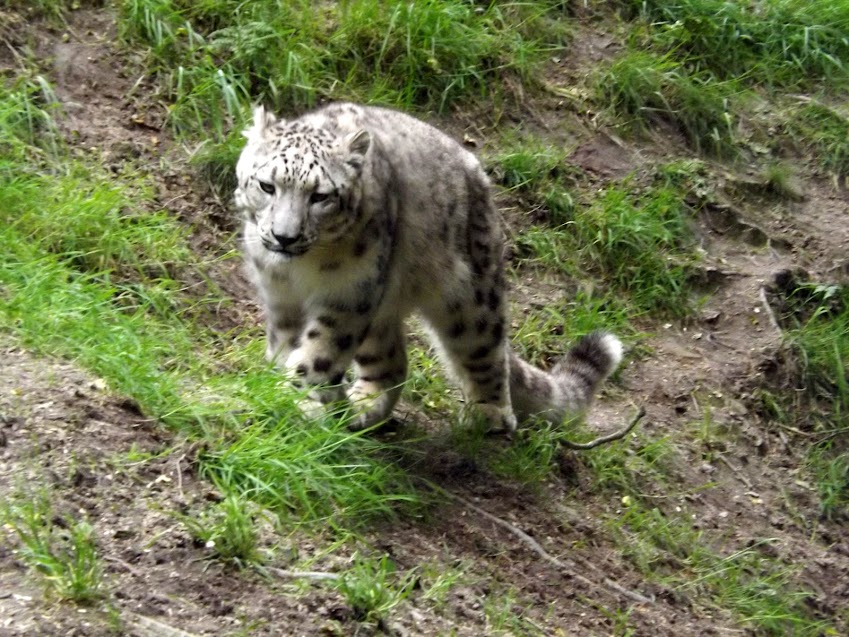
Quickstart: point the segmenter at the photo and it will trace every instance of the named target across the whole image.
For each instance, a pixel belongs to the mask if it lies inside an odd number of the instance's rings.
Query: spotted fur
[[[476,405],[496,428],[515,430],[518,421],[538,414],[554,422],[587,408],[599,383],[617,367],[623,351],[618,338],[600,331],[585,337],[548,373],[521,360],[508,346],[501,218],[492,201],[489,182],[476,158],[449,137],[421,121],[392,110],[335,103],[291,121],[278,120],[262,108],[255,109],[253,125],[245,132],[248,141],[238,162],[235,201],[245,218],[244,247],[247,265],[267,315],[267,356],[286,368],[296,384],[312,388],[310,408],[347,398],[357,408],[356,426],[369,426],[389,417],[407,375],[404,321],[412,312],[418,313],[430,330],[435,347],[452,375],[459,381],[468,402]],[[344,388],[345,373],[353,363],[356,374],[353,383]]]

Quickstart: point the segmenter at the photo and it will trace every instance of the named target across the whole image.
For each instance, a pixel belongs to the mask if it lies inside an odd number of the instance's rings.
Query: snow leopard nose
[[[280,246],[285,249],[300,241],[303,237],[301,235],[297,235],[293,237],[281,234],[271,233]]]

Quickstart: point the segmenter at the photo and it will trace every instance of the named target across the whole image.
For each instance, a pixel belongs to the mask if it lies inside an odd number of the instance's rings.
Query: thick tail
[[[550,372],[545,372],[524,361],[515,353],[511,353],[510,366],[510,383],[511,399],[516,417],[520,421],[537,416],[558,424],[567,416],[579,414],[588,408],[600,383],[616,369],[622,359],[623,347],[619,339],[610,333],[596,331],[582,338],[554,367]]]

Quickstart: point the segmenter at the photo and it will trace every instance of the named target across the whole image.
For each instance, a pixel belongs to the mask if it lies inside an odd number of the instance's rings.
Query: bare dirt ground
[[[80,608],[48,599],[5,542],[0,545],[0,635],[367,635],[376,629],[360,624],[337,592],[321,585],[299,585],[209,562],[175,516],[221,497],[192,474],[192,451],[70,363],[37,359],[6,338],[0,345],[0,498],[27,484],[44,483],[58,495],[61,511],[84,512],[94,525],[112,599],[112,611]],[[815,280],[845,280],[849,225],[846,221],[847,192],[807,174],[802,200],[789,203],[761,195],[739,197],[740,179],[731,175],[718,195],[735,203],[698,219],[709,292],[698,316],[685,323],[651,326],[647,356],[629,362],[618,386],[590,416],[589,425],[606,431],[627,420],[635,403],[647,406],[642,439],[667,436],[698,424],[707,403],[718,428],[739,432],[705,459],[704,447],[676,444],[677,496],[659,497],[656,506],[724,539],[720,551],[750,546],[759,538],[774,538],[762,548],[778,561],[802,566],[802,583],[812,593],[808,603],[826,618],[849,604],[849,532],[839,523],[819,520],[816,492],[800,475],[802,453],[791,434],[763,422],[749,398],[780,349],[781,338],[760,293],[778,271],[801,265]],[[512,532],[461,501],[448,502],[428,520],[408,519],[367,533],[368,543],[391,556],[401,570],[423,563],[464,569],[466,576],[438,607],[414,594],[381,630],[394,635],[485,635],[493,630],[483,611],[490,594],[513,588],[511,611],[549,635],[617,635],[616,611],[632,607],[627,621],[634,634],[664,636],[748,634],[727,611],[697,604],[684,592],[647,584],[617,547],[595,514],[619,510],[619,498],[592,495],[586,485],[593,478],[578,456],[566,456],[560,474],[535,491],[497,482],[448,452],[427,477],[528,534],[568,567],[555,569]],[[132,60],[114,48],[114,18],[106,9],[71,12],[68,29],[32,28],[11,45],[31,44],[65,106],[64,130],[80,152],[97,153],[108,166],[130,161],[158,170],[162,156],[172,168],[156,173],[161,205],[190,223],[199,251],[232,247],[232,227],[221,204],[193,183],[162,123],[163,107],[149,100],[150,89]],[[676,149],[675,138],[634,145],[584,125],[571,161],[603,182],[639,169],[644,160]],[[250,294],[234,264],[217,273],[222,288],[240,302],[228,321],[257,320]],[[590,28],[578,33],[574,55],[603,56],[613,42]],[[543,129],[548,118],[575,116],[556,98],[534,105]],[[316,537],[285,538],[304,555],[316,550]],[[338,553],[318,561],[315,568],[334,572],[348,557]],[[15,58],[6,50],[0,56],[1,65],[14,70]],[[132,461],[131,451],[153,453],[152,459]],[[578,71],[567,58],[560,79]],[[715,488],[698,490],[710,478]],[[635,602],[633,593],[652,601]]]

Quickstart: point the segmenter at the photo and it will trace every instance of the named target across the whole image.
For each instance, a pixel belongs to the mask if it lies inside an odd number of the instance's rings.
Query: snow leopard
[[[477,158],[458,142],[428,123],[393,109],[334,102],[290,120],[280,119],[260,105],[254,109],[252,123],[244,132],[247,141],[238,160],[235,204],[245,218],[242,239],[246,266],[265,312],[268,358],[284,369],[289,382],[302,389],[307,414],[341,403],[353,411],[352,428],[372,427],[390,418],[407,378],[405,319],[414,312],[425,325],[438,356],[461,388],[465,401],[497,431],[514,432],[518,424],[537,417],[556,423],[586,411],[600,383],[616,369],[622,359],[622,343],[615,335],[598,330],[583,337],[547,372],[521,359],[509,346],[505,272],[505,240],[500,212],[494,204],[490,181]]]

